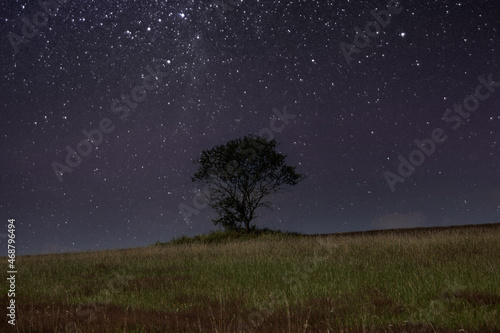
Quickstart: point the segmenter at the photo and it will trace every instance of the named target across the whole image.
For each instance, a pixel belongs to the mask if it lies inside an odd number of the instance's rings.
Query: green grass
[[[18,321],[15,331],[64,332],[76,328],[84,332],[151,332],[236,332],[245,330],[259,332],[340,332],[384,331],[430,332],[439,331],[500,332],[500,225],[439,230],[421,230],[375,234],[332,235],[327,237],[313,237],[269,231],[256,232],[249,235],[218,233],[195,237],[175,239],[168,243],[139,249],[18,257],[17,287]]]
[[[170,242],[164,243],[157,242],[156,245],[169,245],[192,244],[219,244],[237,241],[253,240],[258,239],[274,239],[286,237],[302,237],[302,234],[290,232],[284,232],[277,230],[273,230],[265,228],[263,229],[258,229],[254,227],[249,233],[234,230],[224,231],[213,231],[207,234],[202,234],[191,237],[185,236],[181,236],[177,238],[173,238]]]

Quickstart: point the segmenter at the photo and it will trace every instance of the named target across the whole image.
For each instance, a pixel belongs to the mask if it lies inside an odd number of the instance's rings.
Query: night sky
[[[308,233],[330,233],[373,229],[491,223],[500,221],[500,127],[499,0],[470,1],[367,1],[329,0],[243,1],[234,0],[158,1],[53,1],[44,5],[47,15],[37,1],[4,1],[0,2],[1,67],[1,178],[0,241],[5,245],[8,218],[15,218],[17,254],[31,254],[141,247],[182,235],[193,235],[214,230],[212,209],[206,207],[186,220],[178,211],[181,204],[192,207],[198,185],[189,180],[198,167],[191,162],[204,150],[254,132],[276,139],[288,162],[308,178],[275,199],[274,211],[262,210],[256,226]],[[65,161],[69,151],[80,154]]]

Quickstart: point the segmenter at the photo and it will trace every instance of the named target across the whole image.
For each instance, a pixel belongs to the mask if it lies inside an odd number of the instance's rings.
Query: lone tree
[[[260,207],[271,208],[270,202],[264,200],[267,196],[284,191],[283,185],[295,185],[306,177],[295,172],[295,167],[285,165],[286,154],[282,154],[276,151],[277,144],[275,140],[270,140],[252,135],[248,135],[242,138],[230,141],[224,145],[217,146],[208,150],[203,150],[200,158],[193,162],[199,165],[199,171],[191,178],[195,182],[207,184],[207,203],[218,213],[219,217],[213,220],[215,225],[222,225],[225,229],[241,230],[243,225],[246,232],[251,231],[250,222],[257,217],[255,212]]]

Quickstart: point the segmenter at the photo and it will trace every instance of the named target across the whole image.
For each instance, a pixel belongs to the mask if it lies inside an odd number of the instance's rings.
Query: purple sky
[[[489,223],[500,221],[500,109],[499,26],[500,8],[496,0],[472,1],[297,1],[226,1],[225,9],[210,1],[53,1],[46,5],[47,15],[37,1],[2,1],[0,5],[1,49],[2,166],[0,216],[5,231],[0,231],[0,242],[5,243],[7,218],[16,218],[17,254],[30,254],[146,246],[184,234],[191,235],[215,230],[212,211],[206,207],[186,222],[179,212],[179,204],[192,206],[197,186],[189,180],[196,170],[192,162],[203,150],[251,133],[272,133],[287,160],[308,178],[274,200],[275,208],[255,221],[257,226],[308,233],[327,233],[385,228]],[[67,148],[81,154],[66,163]],[[87,141],[83,131],[89,131],[93,142]]]

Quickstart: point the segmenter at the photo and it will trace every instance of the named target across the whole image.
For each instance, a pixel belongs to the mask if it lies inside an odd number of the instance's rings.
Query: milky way
[[[277,140],[288,161],[308,178],[274,200],[274,210],[262,211],[257,226],[315,234],[397,227],[433,226],[498,222],[500,215],[500,90],[498,1],[319,1],[307,0],[271,1],[63,1],[42,4],[35,1],[2,1],[0,5],[2,142],[1,219],[0,241],[5,244],[8,218],[16,218],[18,253],[29,254],[145,246],[184,234],[192,235],[216,229],[212,224],[213,212],[196,201],[197,186],[189,179],[197,169],[192,161],[205,149],[254,132]],[[197,211],[188,218],[179,213],[183,204]]]

